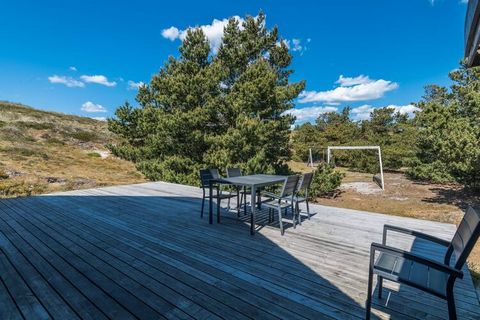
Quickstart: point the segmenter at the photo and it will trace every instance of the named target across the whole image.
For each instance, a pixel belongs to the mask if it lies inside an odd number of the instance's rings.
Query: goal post
[[[331,151],[334,150],[377,150],[378,158],[380,167],[380,171],[381,185],[382,190],[385,190],[384,181],[383,168],[381,152],[380,146],[328,146],[327,149],[327,162],[329,165],[331,158]]]
[[[310,147],[309,149],[308,164],[306,165],[313,168],[314,166],[312,153],[312,149]]]

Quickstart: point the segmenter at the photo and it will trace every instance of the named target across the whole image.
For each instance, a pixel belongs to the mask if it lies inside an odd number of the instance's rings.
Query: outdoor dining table
[[[223,184],[233,185],[243,187],[247,187],[251,188],[251,202],[250,225],[250,231],[251,235],[255,235],[255,220],[256,194],[260,187],[261,188],[285,182],[286,176],[276,175],[258,174],[250,175],[227,178],[222,178],[210,180],[209,197],[209,223],[212,224],[213,222],[213,208],[212,203],[213,191],[213,187],[212,187],[214,183]],[[217,222],[220,223],[220,216],[218,213],[217,218]],[[219,189],[218,187],[217,192],[218,195]]]

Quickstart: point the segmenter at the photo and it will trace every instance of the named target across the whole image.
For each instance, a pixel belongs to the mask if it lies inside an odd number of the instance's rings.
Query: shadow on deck
[[[95,189],[45,196],[0,201],[0,318],[121,319],[133,318],[154,319],[164,318],[289,319],[364,319],[369,243],[380,238],[369,230],[380,224],[403,218],[371,215],[371,224],[360,225],[354,220],[366,213],[355,216],[352,210],[343,210],[343,218],[335,213],[341,209],[312,206],[317,215],[297,228],[287,230],[283,238],[276,226],[264,226],[254,237],[250,236],[247,223],[236,219],[223,219],[221,224],[209,225],[207,216],[200,220],[200,193],[195,188],[161,183],[150,183],[138,185]],[[382,301],[374,300],[373,318],[413,318],[446,319],[446,303],[412,289],[385,283],[385,297]],[[458,285],[457,307],[461,319],[478,318],[479,307],[469,278]],[[427,244],[414,243],[420,251],[438,253]],[[448,235],[448,227],[431,226]],[[398,239],[400,245],[409,246],[408,240]],[[235,216],[224,211],[223,216]],[[359,225],[354,231],[350,224]]]

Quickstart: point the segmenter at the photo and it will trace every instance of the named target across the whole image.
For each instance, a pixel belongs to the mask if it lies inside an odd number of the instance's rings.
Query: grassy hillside
[[[110,155],[105,147],[106,143],[115,143],[116,137],[108,131],[106,122],[96,120],[88,118],[38,110],[22,105],[5,102],[0,102],[0,197],[9,197],[110,185],[143,182],[144,178],[131,163],[121,160]]]

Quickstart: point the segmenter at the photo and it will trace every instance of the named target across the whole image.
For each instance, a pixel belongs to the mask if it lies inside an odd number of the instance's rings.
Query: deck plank
[[[362,319],[364,315],[369,248],[371,241],[380,242],[383,224],[395,224],[433,234],[448,240],[456,229],[453,225],[317,205],[311,205],[314,216],[295,229],[289,227],[282,238],[276,224],[267,225],[265,211],[258,214],[258,234],[249,236],[248,215],[237,219],[235,215],[222,209],[222,224],[210,225],[199,217],[201,193],[198,188],[159,182],[75,191],[36,197],[0,201],[0,303],[12,318],[45,319],[51,317],[78,318],[151,318],[240,319],[251,318],[274,319]],[[448,317],[445,302],[411,288],[386,282],[383,300],[374,299],[374,316],[380,319],[444,319]],[[470,275],[466,275],[455,287],[458,317],[464,319],[478,319],[480,308]],[[442,257],[442,248],[401,235],[392,237],[391,244],[436,258]]]

